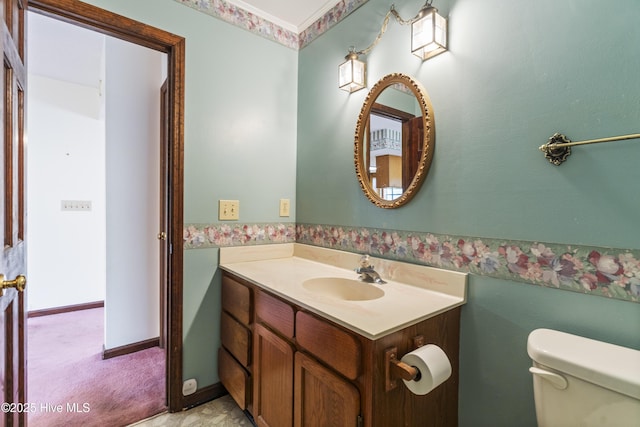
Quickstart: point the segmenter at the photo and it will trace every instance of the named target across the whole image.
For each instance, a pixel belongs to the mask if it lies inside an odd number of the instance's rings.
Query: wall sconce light
[[[413,54],[424,60],[428,59],[441,53],[447,50],[447,20],[437,13],[437,9],[431,6],[429,0],[418,14],[417,18],[412,24],[412,28],[411,49]]]
[[[359,60],[358,53],[356,52],[354,47],[351,47],[345,59],[346,61],[339,66],[339,88],[350,93],[361,89],[366,86],[366,64]]]
[[[352,46],[343,63],[339,67],[339,88],[351,93],[366,87],[366,63],[359,60],[359,56],[368,54],[377,44],[385,32],[391,15],[402,25],[412,25],[411,52],[424,61],[447,50],[447,20],[437,13],[437,9],[431,6],[432,0],[427,0],[416,16],[409,20],[402,19],[392,4],[385,17],[380,30],[375,40],[365,49],[357,51]]]

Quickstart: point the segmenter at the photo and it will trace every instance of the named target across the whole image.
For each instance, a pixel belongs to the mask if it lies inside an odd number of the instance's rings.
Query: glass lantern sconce
[[[359,56],[368,54],[377,44],[386,31],[390,17],[393,16],[402,25],[411,25],[411,52],[424,61],[437,55],[447,50],[447,20],[437,13],[437,9],[431,6],[432,0],[427,0],[416,16],[409,20],[402,19],[393,4],[385,17],[380,30],[375,40],[365,49],[358,51],[351,47],[343,63],[339,67],[339,88],[351,93],[366,87],[366,63],[359,60]]]
[[[339,88],[350,93],[361,89],[366,86],[366,64],[359,60],[358,53],[355,52],[355,48],[351,47],[348,54],[345,58],[345,61],[339,67]]]
[[[431,58],[447,50],[447,20],[437,13],[437,9],[431,6],[428,1],[418,14],[417,18],[412,24],[411,50],[413,54],[424,60]]]

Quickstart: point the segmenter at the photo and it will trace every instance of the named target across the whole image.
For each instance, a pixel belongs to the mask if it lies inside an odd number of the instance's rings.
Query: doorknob
[[[2,296],[4,289],[9,288],[16,288],[20,292],[24,291],[26,284],[26,277],[23,275],[19,275],[13,280],[5,280],[5,276],[2,274],[0,274],[0,296]]]
[[[157,236],[158,240],[166,240],[166,232],[162,231],[164,232],[160,232]]]

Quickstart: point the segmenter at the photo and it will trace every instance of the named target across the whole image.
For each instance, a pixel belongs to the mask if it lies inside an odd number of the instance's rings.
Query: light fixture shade
[[[429,6],[421,11],[421,17],[412,23],[412,42],[411,49],[413,54],[425,60],[437,55],[447,50],[447,20],[437,13],[437,9]]]
[[[348,92],[354,92],[363,88],[366,86],[366,64],[358,59],[358,55],[354,52],[351,52],[345,57],[346,61],[339,66],[339,88]]]

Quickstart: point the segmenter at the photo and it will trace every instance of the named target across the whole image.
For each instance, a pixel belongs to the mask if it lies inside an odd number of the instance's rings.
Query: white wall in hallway
[[[27,112],[28,122],[27,214],[28,258],[28,311],[104,300],[105,294],[105,191],[104,138],[105,122],[101,116],[102,100],[96,88],[60,81],[37,75],[29,75]],[[63,211],[60,203],[64,200],[90,200],[93,208],[89,211]]]
[[[160,88],[164,80],[163,65],[164,54],[136,45],[113,38],[106,38],[106,77],[105,82],[106,104],[106,204],[107,287],[105,305],[105,348],[109,349],[156,337],[159,333],[159,302],[160,298],[159,255],[159,242],[156,237],[160,229]]]

